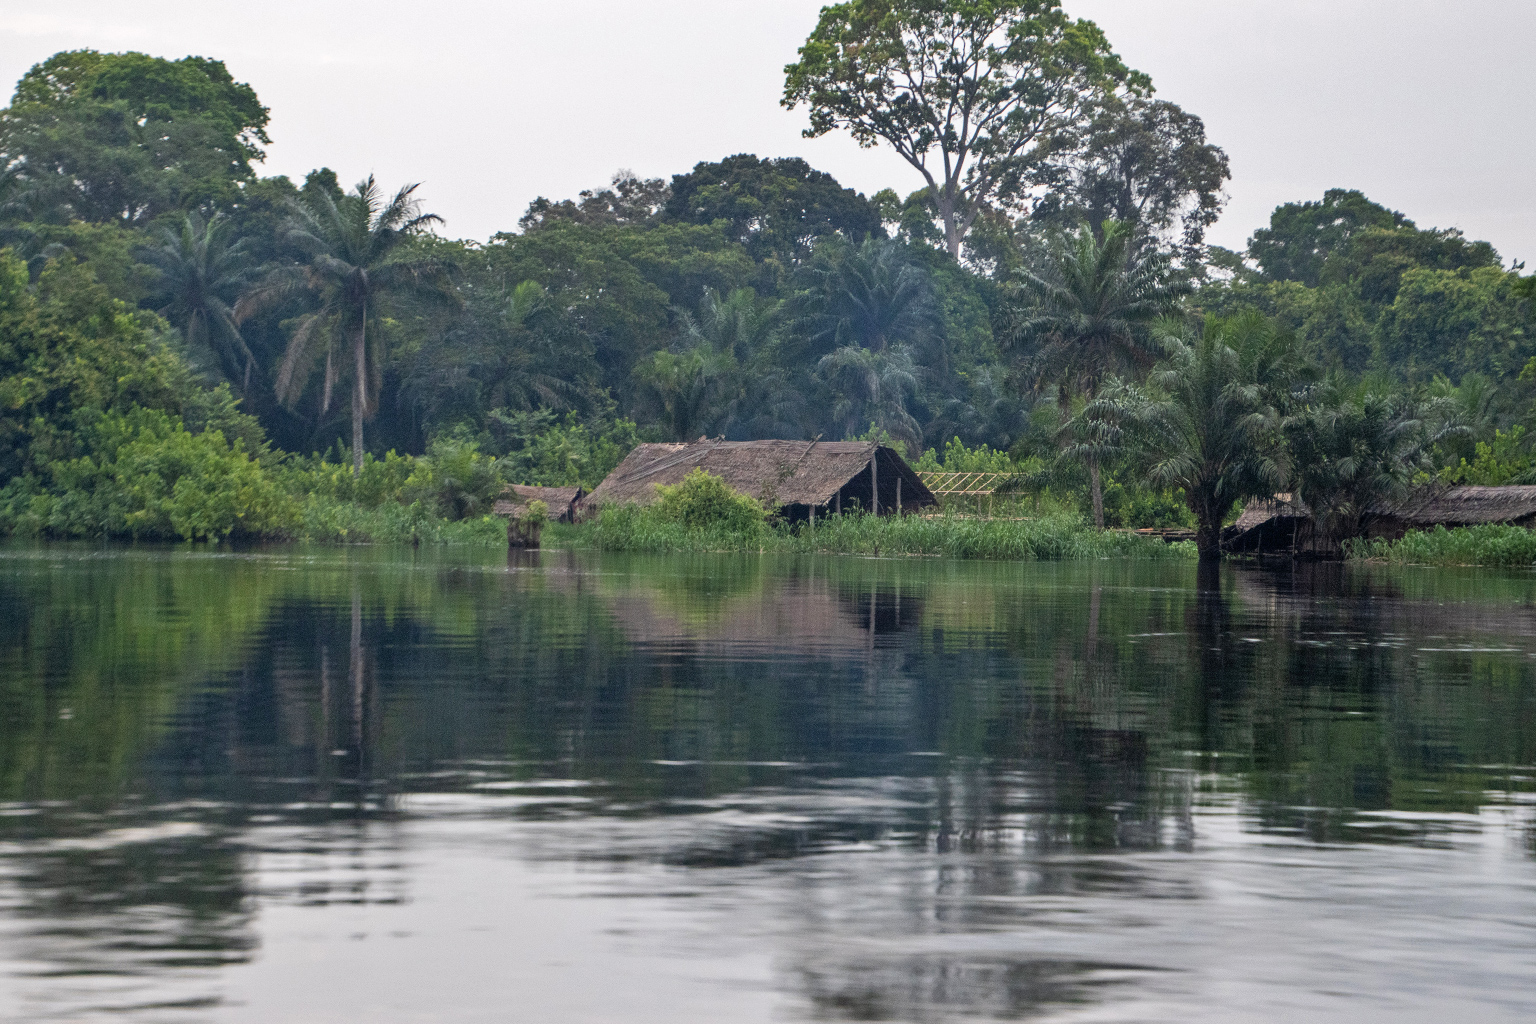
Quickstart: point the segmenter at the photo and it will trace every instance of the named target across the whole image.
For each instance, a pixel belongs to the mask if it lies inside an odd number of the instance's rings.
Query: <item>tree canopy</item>
[[[1100,96],[1123,89],[1134,92],[1150,89],[1150,80],[1125,66],[1094,22],[1069,18],[1054,0],[852,0],[823,7],[817,26],[799,51],[799,61],[786,67],[785,108],[809,107],[808,138],[844,128],[863,146],[888,144],[923,177],[949,253],[958,259],[966,233],[984,209],[1022,189],[1027,172],[1075,129]]]

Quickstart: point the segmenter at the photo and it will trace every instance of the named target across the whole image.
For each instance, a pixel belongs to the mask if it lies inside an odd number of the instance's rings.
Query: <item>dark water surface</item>
[[[82,548],[0,549],[0,1016],[3,1020],[661,1022],[1044,1020],[1099,1021],[1514,1021],[1536,1017],[1536,576],[1328,566],[1279,571],[1113,562],[1035,565],[856,559],[662,558],[297,550],[241,554]]]

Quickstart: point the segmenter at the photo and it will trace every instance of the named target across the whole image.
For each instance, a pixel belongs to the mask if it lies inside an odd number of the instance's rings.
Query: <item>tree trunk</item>
[[[1196,541],[1199,560],[1203,562],[1219,561],[1222,557],[1220,542],[1221,525],[1219,518],[1200,515],[1196,533]]]
[[[1103,499],[1100,470],[1096,459],[1089,459],[1088,464],[1090,475],[1092,507],[1095,529],[1104,530]]]
[[[940,190],[938,196],[939,211],[944,228],[946,246],[953,259],[959,261],[964,232],[960,225],[956,213],[952,187],[946,182],[946,187]]]
[[[352,402],[352,439],[354,470],[354,477],[360,476],[363,463],[363,418],[366,405],[366,306],[364,306],[362,327],[356,334],[354,346],[356,385]]]

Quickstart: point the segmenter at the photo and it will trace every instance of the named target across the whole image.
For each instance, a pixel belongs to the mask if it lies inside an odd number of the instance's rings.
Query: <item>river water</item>
[[[1536,1012],[1536,575],[1333,565],[1200,574],[1192,563],[1005,564],[910,560],[284,550],[252,552],[16,546],[0,550],[0,1018],[9,1021],[469,1022],[1048,1021],[1530,1021]]]

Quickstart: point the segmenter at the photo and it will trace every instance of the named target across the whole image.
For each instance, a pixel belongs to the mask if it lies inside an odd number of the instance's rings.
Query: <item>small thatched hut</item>
[[[1448,528],[1492,523],[1530,526],[1536,522],[1536,486],[1457,486],[1445,489],[1425,488],[1390,506],[1376,511],[1369,524],[1369,536],[1395,539],[1412,529],[1427,529],[1442,525]]]
[[[1449,528],[1491,523],[1536,526],[1536,486],[1458,486],[1446,488],[1430,486],[1419,489],[1401,500],[1374,507],[1366,522],[1367,537],[1397,539],[1410,530],[1431,529],[1439,525]],[[1317,529],[1306,506],[1289,494],[1277,494],[1271,499],[1251,501],[1237,521],[1223,532],[1223,548],[1235,552],[1286,552],[1297,555],[1338,556],[1340,546]]]
[[[544,502],[548,508],[551,521],[568,522],[574,521],[576,505],[585,492],[581,487],[546,487],[526,485],[509,485],[492,507],[496,515],[513,516],[522,507],[535,500]]]
[[[718,477],[735,490],[778,507],[779,514],[792,522],[856,507],[881,514],[904,512],[936,504],[934,496],[902,457],[893,449],[873,443],[769,440],[742,442],[702,440],[690,443],[641,444],[578,505],[578,516],[608,504],[649,504],[657,499],[656,485],[674,485],[697,467]]]

